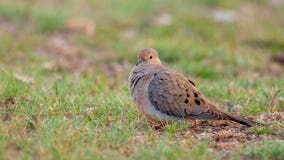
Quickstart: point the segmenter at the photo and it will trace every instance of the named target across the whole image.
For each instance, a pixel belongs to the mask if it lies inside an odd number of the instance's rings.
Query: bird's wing
[[[149,84],[148,89],[149,100],[156,109],[163,113],[173,116],[186,118],[209,119],[227,119],[224,114],[223,114],[218,110],[204,98],[196,88],[194,83],[186,78],[182,75],[178,73],[171,70],[164,70],[153,74],[152,80]]]

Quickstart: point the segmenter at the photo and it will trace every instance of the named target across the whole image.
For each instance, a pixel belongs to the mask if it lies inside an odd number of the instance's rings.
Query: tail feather
[[[234,115],[225,111],[222,111],[228,119],[226,120],[231,120],[244,125],[251,127],[257,125],[258,123],[254,121],[247,119],[241,117],[237,115]]]
[[[216,119],[225,120],[229,120],[234,121],[241,124],[251,127],[257,125],[261,125],[261,124],[256,122],[252,120],[246,119],[238,115],[234,115],[226,111],[221,110],[217,108],[213,105],[211,104],[209,111],[210,110],[211,110],[211,114],[216,115],[214,116],[218,118]]]

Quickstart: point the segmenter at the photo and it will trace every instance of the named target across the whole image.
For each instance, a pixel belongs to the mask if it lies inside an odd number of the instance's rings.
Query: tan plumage
[[[221,110],[217,108],[206,99],[197,89],[194,83],[181,74],[162,65],[159,59],[158,54],[154,49],[146,48],[139,52],[139,59],[136,65],[132,70],[129,77],[129,88],[134,103],[138,110],[149,119],[160,122],[174,121],[186,119],[195,119],[218,120],[230,120],[249,126],[253,126],[254,122]]]

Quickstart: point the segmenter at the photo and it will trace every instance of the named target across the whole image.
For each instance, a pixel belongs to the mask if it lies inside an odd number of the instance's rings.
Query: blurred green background
[[[110,159],[114,157],[121,159],[142,159],[146,158],[165,159],[179,158],[206,159],[210,158],[221,159],[225,157],[236,158],[279,158],[284,156],[283,145],[277,140],[283,140],[284,76],[284,0],[176,0],[155,0],[141,1],[119,0],[22,0],[1,0],[0,7],[0,159],[77,159],[81,157],[85,159],[101,158]],[[219,143],[207,137],[197,142],[192,137],[184,136],[189,129],[187,125],[171,124],[161,133],[152,130],[144,119],[139,118],[136,110],[132,104],[127,88],[129,72],[136,62],[138,50],[149,47],[155,48],[164,64],[184,74],[192,80],[206,97],[224,109],[252,117],[259,121],[268,123],[272,127],[253,129],[249,133],[255,135],[248,147],[244,147],[247,141],[229,139],[235,143],[232,147],[226,148],[229,152],[211,146]]]

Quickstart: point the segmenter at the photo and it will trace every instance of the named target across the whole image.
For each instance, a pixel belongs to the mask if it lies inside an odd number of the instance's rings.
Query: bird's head
[[[141,64],[161,64],[161,60],[160,62],[157,51],[151,48],[146,48],[142,50],[141,50],[138,55],[138,60],[136,64],[136,66],[140,65]]]

